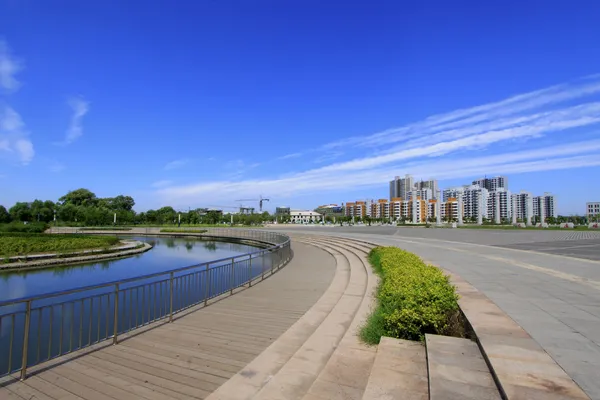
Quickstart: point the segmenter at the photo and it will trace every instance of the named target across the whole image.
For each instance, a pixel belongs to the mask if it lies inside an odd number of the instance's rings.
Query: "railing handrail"
[[[281,234],[272,232],[255,230],[245,230],[245,231],[265,233],[267,232],[274,235],[286,237],[287,238],[283,243],[263,242],[261,243],[270,243],[274,246],[243,254],[210,261],[202,263],[144,275],[98,284],[90,285],[71,289],[24,297],[10,300],[0,301],[0,308],[12,305],[19,304],[68,295],[85,291],[99,289],[112,286],[119,284],[119,285],[152,278],[163,275],[168,275],[196,268],[209,266],[209,265],[237,259],[250,257],[253,255],[277,249],[281,247],[290,241],[289,237]],[[206,236],[204,233],[182,232],[190,235],[199,237]],[[218,229],[224,230],[233,228],[211,228],[215,230]],[[226,238],[237,237],[235,236],[220,236]],[[220,237],[217,235],[210,235],[210,237]],[[246,237],[238,237],[236,238],[250,239]],[[134,234],[145,235],[142,233],[136,233]],[[172,234],[177,232],[168,232]],[[148,234],[150,237],[152,234]]]

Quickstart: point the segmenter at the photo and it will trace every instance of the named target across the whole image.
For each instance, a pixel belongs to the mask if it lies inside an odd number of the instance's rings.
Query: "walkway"
[[[528,332],[577,383],[593,399],[600,399],[600,381],[597,376],[600,369],[600,262],[596,261],[543,253],[548,246],[546,242],[554,241],[557,247],[564,247],[565,241],[577,241],[577,245],[582,245],[582,233],[588,238],[590,246],[597,245],[600,232],[526,231],[467,230],[404,228],[355,227],[351,228],[318,228],[309,231],[323,235],[350,237],[378,244],[397,246],[417,254],[432,263],[459,275],[482,292]],[[518,243],[530,243],[529,248],[536,248],[535,243],[544,243],[539,252],[515,250],[503,246],[513,246]],[[309,230],[296,228],[290,231],[296,234],[307,234]]]
[[[336,270],[336,262],[330,254],[313,246],[294,242],[293,251],[302,253],[302,257],[295,257],[288,265],[271,277],[251,288],[216,302],[205,309],[193,310],[176,319],[172,324],[160,323],[147,330],[138,330],[128,337],[124,335],[117,347],[104,343],[94,349],[72,354],[30,369],[28,378],[23,382],[13,380],[0,385],[0,399],[101,400],[130,399],[164,400],[175,399],[203,399],[253,360],[312,307],[328,288]]]

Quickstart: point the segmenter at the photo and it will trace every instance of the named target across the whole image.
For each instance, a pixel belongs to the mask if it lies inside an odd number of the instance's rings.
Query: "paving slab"
[[[425,346],[420,342],[416,342],[390,338],[382,337],[377,349],[377,353],[363,398],[367,400],[389,400],[393,399],[422,400],[429,399],[427,367]]]

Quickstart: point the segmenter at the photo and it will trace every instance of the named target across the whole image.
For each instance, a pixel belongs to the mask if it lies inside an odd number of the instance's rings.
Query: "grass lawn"
[[[497,229],[504,230],[588,230],[588,226],[580,226],[573,228],[562,228],[553,226],[553,227],[542,228],[540,227],[527,227],[523,228],[510,225],[474,225],[466,224],[458,226],[459,229],[494,229],[499,230]]]
[[[119,238],[112,236],[100,236],[92,237],[88,236],[68,235],[32,234],[12,234],[9,233],[0,235],[0,256],[5,257],[21,255],[28,255],[46,253],[61,253],[73,251],[93,249],[103,249],[115,245],[119,242]]]

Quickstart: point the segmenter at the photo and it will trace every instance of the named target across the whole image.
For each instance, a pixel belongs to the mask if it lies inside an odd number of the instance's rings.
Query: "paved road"
[[[505,231],[430,229],[383,227],[319,228],[301,228],[291,228],[291,230],[357,238],[384,245],[394,245],[416,253],[428,261],[458,274],[483,292],[527,331],[593,399],[600,399],[600,283],[600,233],[585,231]]]

